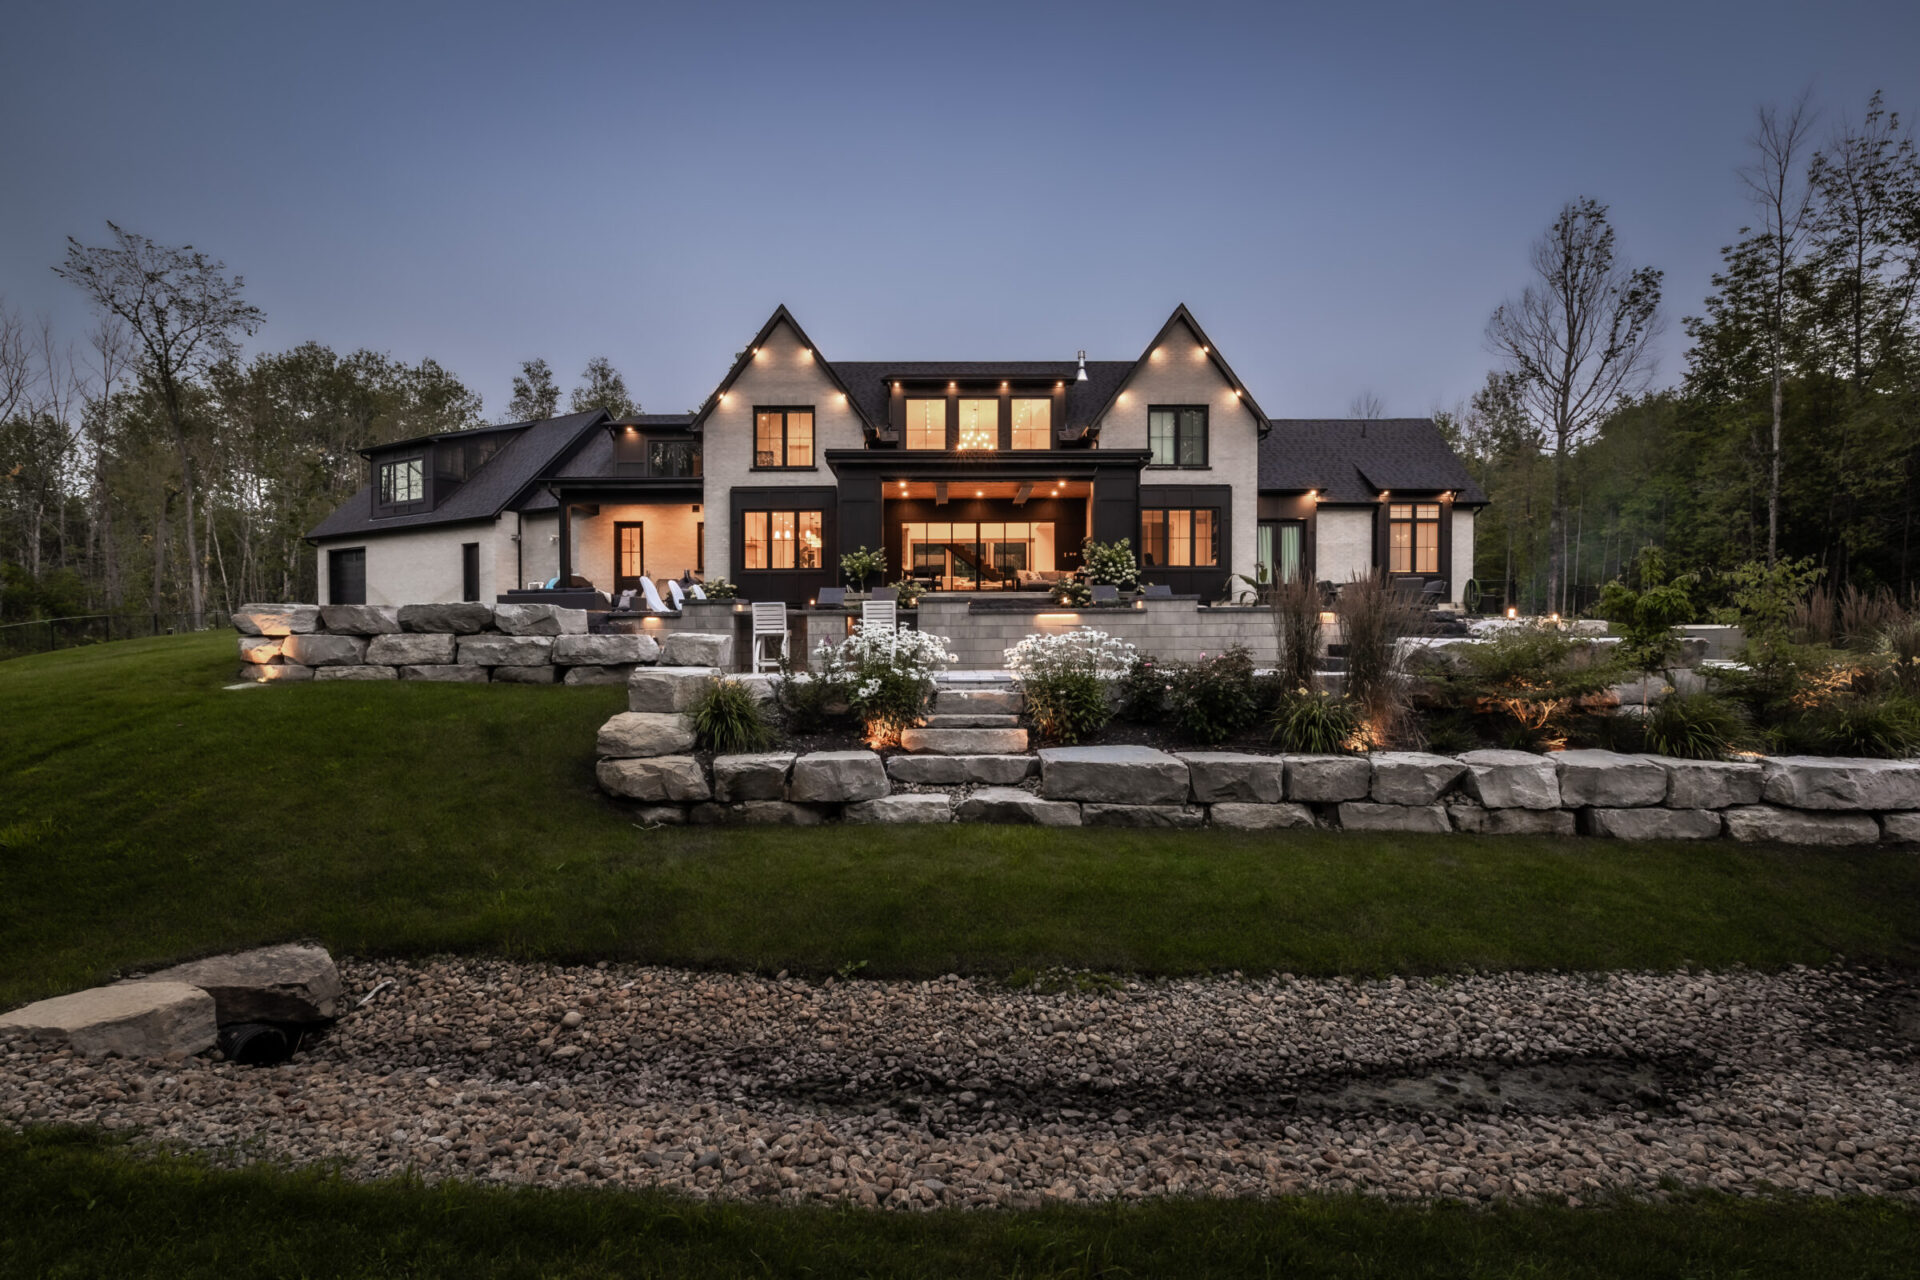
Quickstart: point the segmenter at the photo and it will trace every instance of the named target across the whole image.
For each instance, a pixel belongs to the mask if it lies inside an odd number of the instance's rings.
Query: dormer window
[[[422,501],[424,497],[424,470],[422,457],[416,456],[382,463],[379,468],[379,489],[380,501],[384,506],[403,505]]]

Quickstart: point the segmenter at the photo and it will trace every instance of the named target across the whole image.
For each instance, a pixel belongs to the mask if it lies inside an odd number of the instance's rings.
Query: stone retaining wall
[[[1237,644],[1249,648],[1257,665],[1270,666],[1276,661],[1277,650],[1271,613],[1264,608],[1202,607],[1192,599],[1136,599],[1120,606],[1068,608],[1033,601],[1028,609],[973,609],[968,599],[943,598],[936,594],[921,598],[914,626],[946,639],[960,669],[996,669],[1005,667],[1004,651],[1031,634],[1049,635],[1080,629],[1104,631],[1163,662],[1192,661]],[[1017,596],[1008,605],[1026,603]]]

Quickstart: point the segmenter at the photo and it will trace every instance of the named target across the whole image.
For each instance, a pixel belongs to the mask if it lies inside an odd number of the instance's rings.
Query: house
[[[840,580],[839,556],[861,545],[884,552],[886,582],[913,576],[937,590],[1036,590],[1079,567],[1083,541],[1130,539],[1147,581],[1212,600],[1258,570],[1338,582],[1372,568],[1433,584],[1454,601],[1471,573],[1474,511],[1487,501],[1430,420],[1270,420],[1191,313],[1181,305],[1132,361],[831,361],[783,305],[759,330],[697,413],[614,419],[601,411],[390,443],[367,450],[370,484],[313,529],[323,601],[384,604],[493,599],[513,589],[582,582],[610,596],[648,578],[730,578],[747,598],[802,603]]]

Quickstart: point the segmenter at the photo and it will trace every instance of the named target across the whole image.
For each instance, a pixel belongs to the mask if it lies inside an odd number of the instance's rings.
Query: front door
[[[614,589],[616,593],[628,590],[638,590],[640,578],[645,575],[644,548],[644,524],[640,522],[615,522],[614,527]]]

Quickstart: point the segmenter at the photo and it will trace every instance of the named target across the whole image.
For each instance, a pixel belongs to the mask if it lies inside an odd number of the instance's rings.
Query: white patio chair
[[[892,600],[882,601],[869,599],[861,603],[861,624],[862,629],[891,630],[897,628],[897,602]]]
[[[693,599],[700,600],[707,600],[707,595],[702,586],[696,582],[689,587],[689,594]]]
[[[650,578],[642,577],[639,581],[639,585],[648,609],[656,613],[664,613],[669,611],[667,606],[662,600],[655,584]]]
[[[756,674],[765,669],[778,670],[781,660],[788,656],[790,635],[787,625],[787,611],[784,601],[754,602],[752,606],[753,628],[751,639],[752,669]],[[763,641],[778,640],[777,654],[764,653]]]
[[[668,592],[674,609],[679,611],[683,608],[686,597],[685,593],[677,580],[667,579]]]

